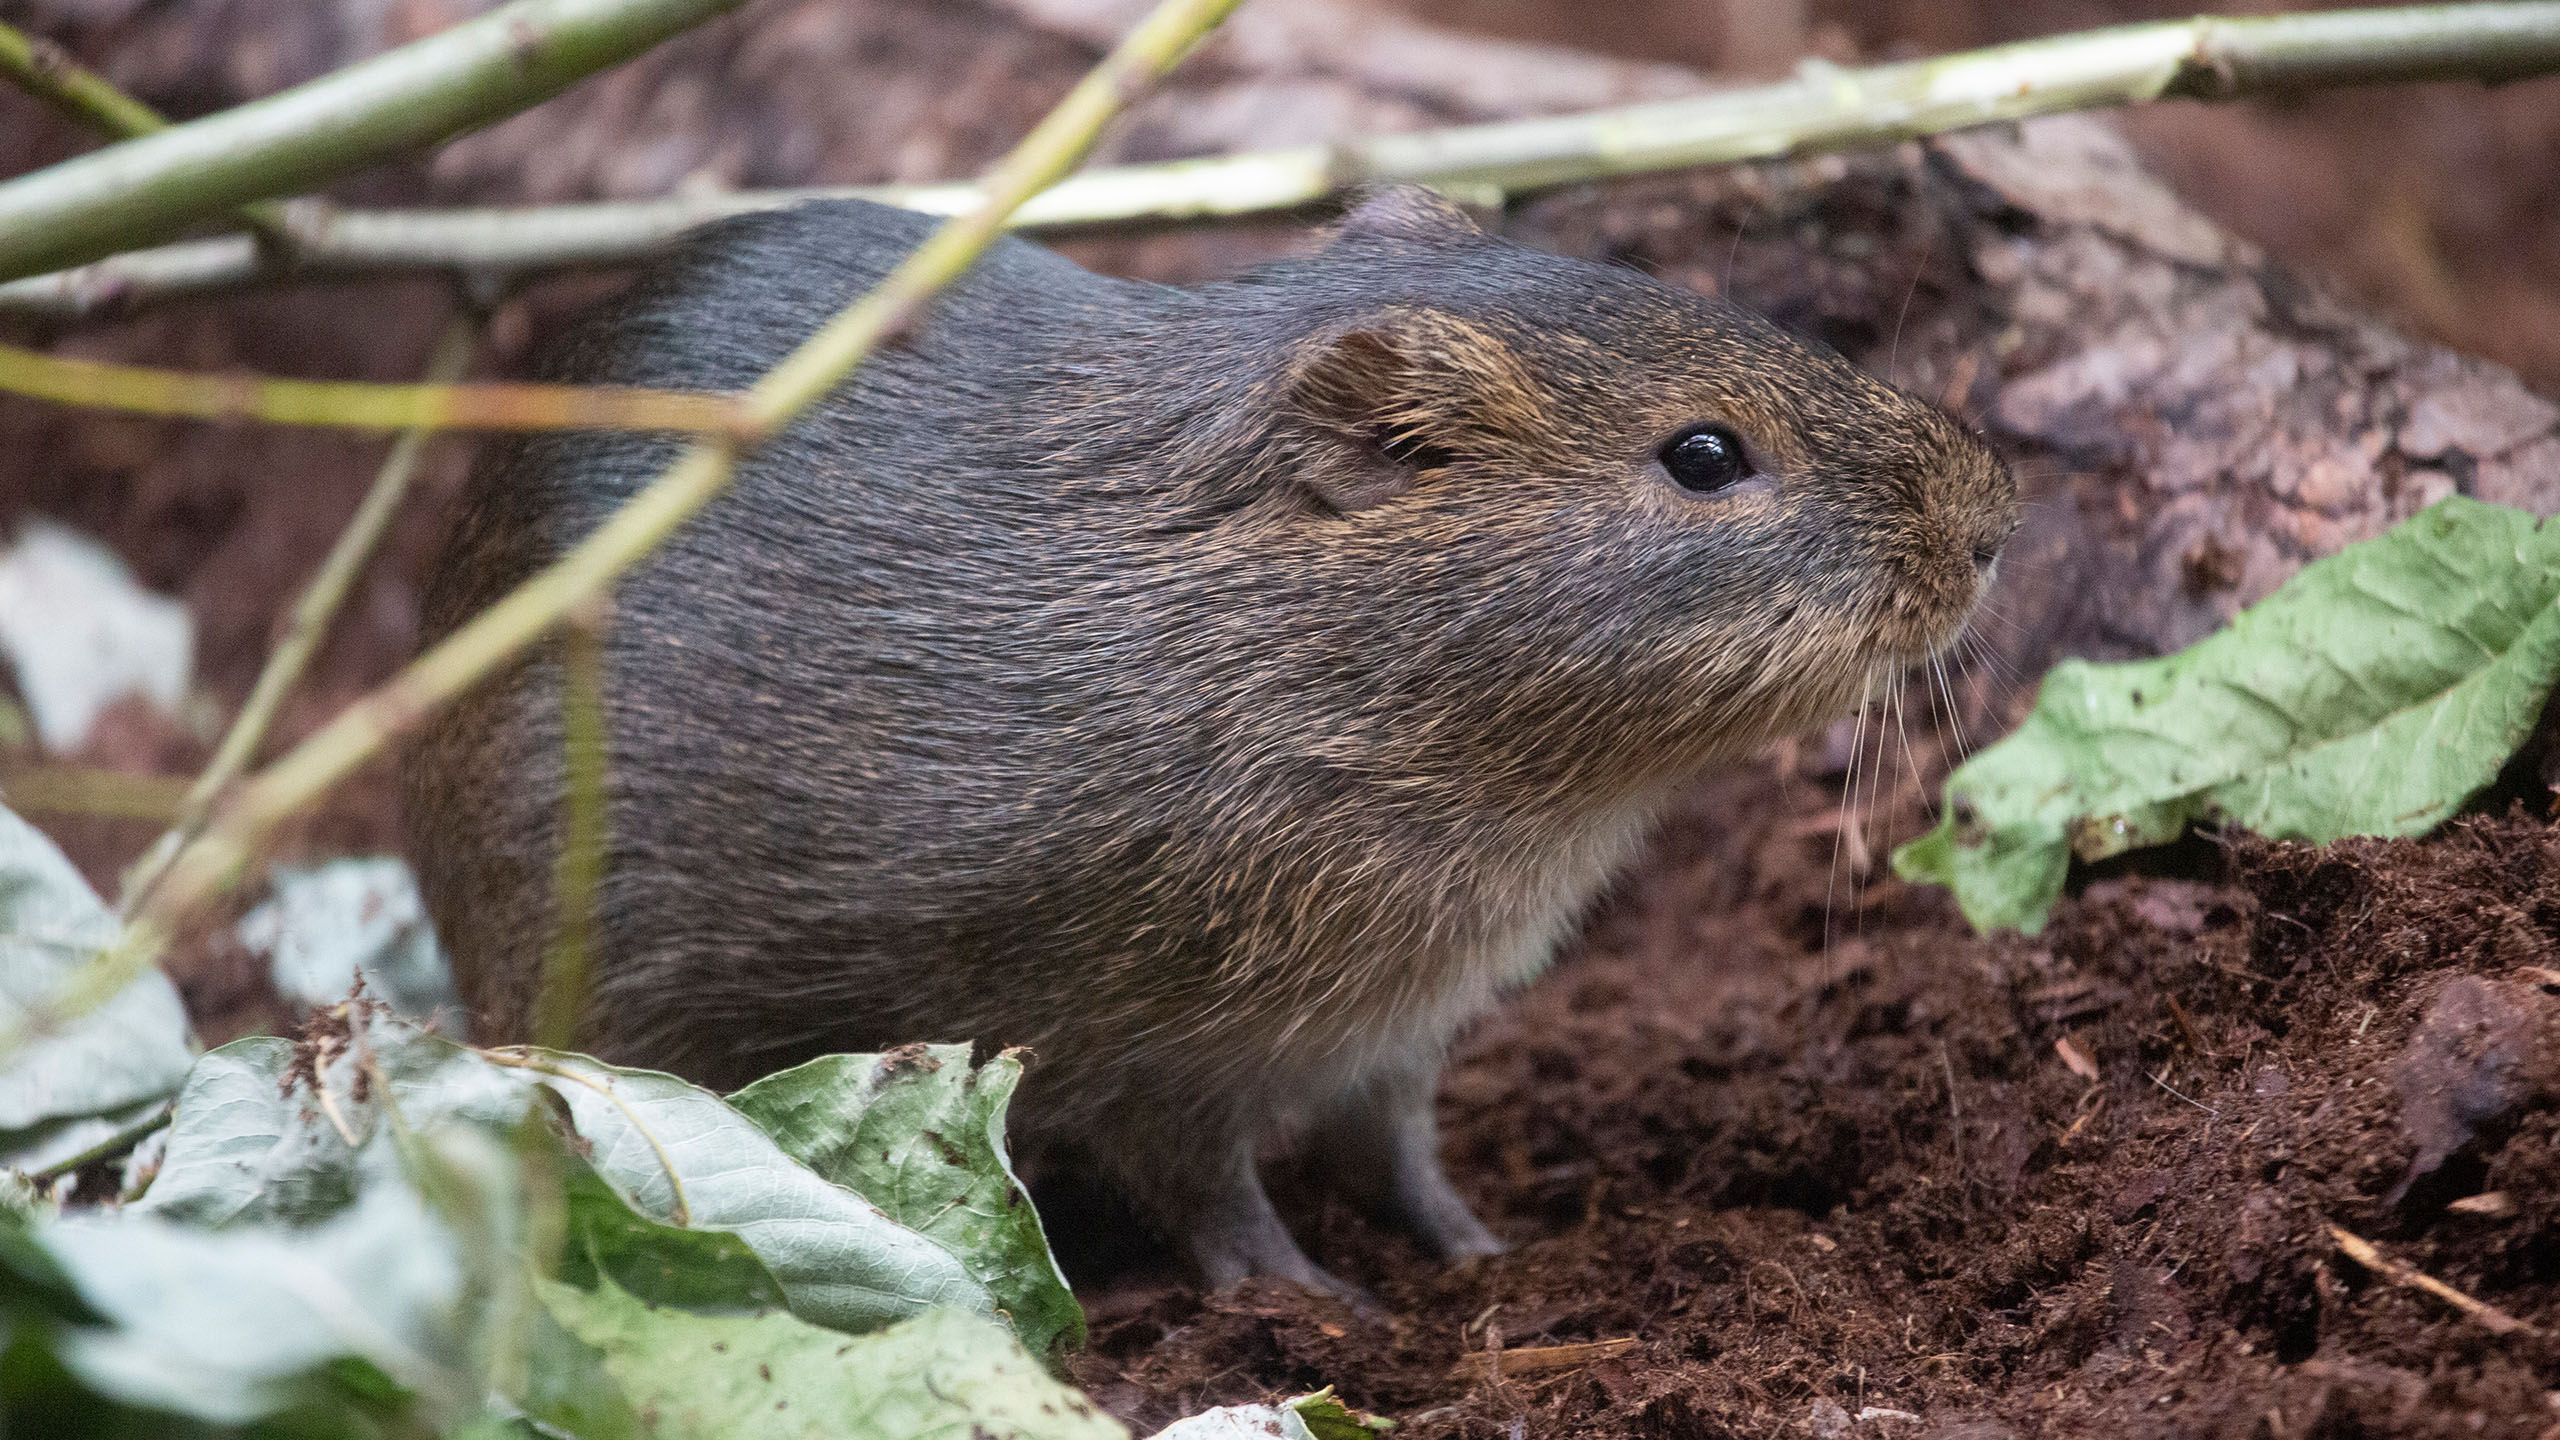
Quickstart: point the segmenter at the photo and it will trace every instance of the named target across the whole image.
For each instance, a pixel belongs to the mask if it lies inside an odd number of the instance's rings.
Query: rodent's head
[[[1286,286],[1302,328],[1258,441],[1270,478],[1301,492],[1292,528],[1317,540],[1329,585],[1368,586],[1407,654],[1367,659],[1483,693],[1474,703],[1502,711],[1462,728],[1581,748],[1585,782],[1595,746],[1623,751],[1619,780],[1649,780],[1841,711],[1892,670],[1931,657],[1954,638],[1983,593],[2017,512],[2007,466],[1957,420],[1744,310],[1619,269],[1533,252],[1490,237],[1428,192],[1398,189],[1360,206],[1319,255],[1232,290]],[[1382,710],[1404,689],[1391,678],[1377,683]],[[1317,323],[1305,325],[1307,295],[1319,295]]]

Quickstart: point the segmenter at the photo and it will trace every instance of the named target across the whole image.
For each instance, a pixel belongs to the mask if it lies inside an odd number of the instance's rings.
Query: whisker
[[[1989,621],[2000,625],[2011,639],[2018,640],[2026,638],[2022,623],[2002,608],[1989,596],[1977,605],[1972,619]],[[1973,628],[1969,623],[1965,633],[1970,635]]]
[[[1992,672],[1995,677],[2008,684],[2024,684],[2028,678],[2020,667],[1982,635],[1969,631],[1960,637],[1963,642],[1958,654],[1959,660],[1972,660]]]
[[[1917,762],[1904,719],[1903,689],[1907,688],[1908,674],[1895,689],[1894,718],[1906,764],[1924,812],[1929,808],[1926,781]],[[1889,840],[1885,850],[1890,854],[1891,846]]]
[[[1960,720],[1956,713],[1956,702],[1951,689],[1943,687],[1930,691],[1933,708],[1943,707],[1943,722],[1936,726],[1933,732],[1937,749],[1938,773],[1942,780],[1960,764],[1963,757]],[[1924,801],[1929,805],[1932,823],[1937,822],[1937,799],[1924,794]],[[1951,733],[1957,737],[1957,749],[1952,755],[1948,746]],[[1939,663],[1933,658],[1933,669]]]
[[[1851,758],[1844,784],[1839,822],[1834,829],[1834,849],[1826,886],[1822,935],[1825,984],[1829,981],[1829,959],[1832,947],[1836,897],[1842,852],[1854,811],[1854,798],[1859,770],[1858,757],[1863,745],[1866,704],[1863,696],[1854,720]]]
[[[1967,665],[1978,660],[1977,639],[1969,634],[1960,634],[1943,658],[1942,663],[1950,678],[1967,675]]]
[[[1935,238],[1934,233],[1924,238],[1923,248],[1898,314],[1889,350],[1887,378],[1894,383],[1899,384],[1898,365],[1899,341],[1919,284],[1925,275]]]
[[[1873,818],[1879,813],[1880,797],[1890,748],[1882,727],[1886,716],[1880,712],[1877,725],[1877,744],[1873,773],[1865,783],[1866,813],[1858,819],[1856,852],[1852,858],[1852,912],[1857,934],[1863,936],[1865,919],[1863,905],[1865,883],[1874,876],[1874,851],[1867,839]],[[1881,709],[1889,713],[1892,691],[1887,687]],[[1880,670],[1870,681],[1871,691],[1885,678]]]
[[[1964,732],[1960,705],[1951,680],[1946,673],[1944,665],[1933,656],[1932,668],[1945,703],[1948,728],[1954,737],[1959,757],[1969,757],[1973,751]]]
[[[2046,511],[2058,506],[2075,503],[2070,495],[2057,493],[2038,496],[2020,495],[2015,502],[2022,520],[2030,515]],[[2031,476],[2022,478],[2022,483],[2036,483],[2040,478]]]

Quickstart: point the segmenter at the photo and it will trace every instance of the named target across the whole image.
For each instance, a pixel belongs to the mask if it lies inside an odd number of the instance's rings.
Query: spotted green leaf
[[[2040,930],[2075,855],[2086,862],[2177,838],[2191,821],[2226,821],[2269,836],[2323,842],[2351,835],[2408,836],[2433,828],[2489,783],[2532,732],[2560,666],[2560,526],[2521,511],[2450,497],[2389,532],[2312,564],[2229,626],[2177,655],[2118,665],[2066,661],[2051,671],[2025,724],[1949,776],[1940,827],[1894,854],[1902,877],[1949,886],[1976,928]]]

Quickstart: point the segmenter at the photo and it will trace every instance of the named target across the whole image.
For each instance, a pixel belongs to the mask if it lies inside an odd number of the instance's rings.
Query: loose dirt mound
[[[1854,876],[1835,848],[1841,786],[1778,760],[1702,792],[1659,866],[1594,924],[1586,949],[1470,1041],[1443,1089],[1448,1155],[1462,1187],[1516,1249],[1472,1274],[1442,1273],[1400,1240],[1303,1188],[1292,1217],[1321,1260],[1375,1288],[1390,1316],[1366,1316],[1276,1285],[1206,1299],[1144,1271],[1088,1279],[1097,1337],[1076,1376],[1142,1430],[1190,1407],[1335,1383],[1351,1401],[1405,1417],[1407,1436],[2121,1435],[2538,1437],[2560,1423],[2549,1389],[2560,1377],[2560,1122],[2550,1104],[2560,1063],[2560,834],[2532,817],[2464,820],[2429,842],[2198,845],[2175,859],[2196,878],[2101,876],[2061,907],[2043,937],[1977,939],[1937,894]],[[2333,1226],[2544,1333],[2500,1333],[2441,1299],[2390,1283],[2340,1253]],[[1632,1340],[1580,1363],[1487,1378],[1488,1352]],[[1899,832],[1917,830],[1916,796],[1904,790]]]

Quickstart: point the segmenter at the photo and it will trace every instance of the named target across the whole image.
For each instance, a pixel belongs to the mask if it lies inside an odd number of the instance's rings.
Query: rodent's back
[[[817,464],[833,482],[850,480],[848,459],[878,475],[907,473],[964,450],[973,437],[952,426],[946,398],[954,388],[973,390],[992,408],[1016,404],[1041,348],[1135,319],[1157,288],[1100,278],[1044,250],[1008,242],[938,296],[931,326],[887,343],[853,379],[739,469],[737,489],[684,532],[688,537],[762,525],[773,508],[814,510],[830,521],[883,498],[877,488],[838,483],[820,492],[767,483],[786,466]],[[650,386],[707,391],[743,391],[811,335],[819,322],[875,286],[938,223],[924,214],[846,200],[742,217],[706,229],[543,353],[539,378],[565,383]],[[585,533],[674,459],[680,443],[658,436],[556,433],[506,441],[479,465],[424,603],[427,634],[444,634]],[[669,551],[706,550],[680,536]],[[860,458],[841,453],[847,441],[865,447]]]

